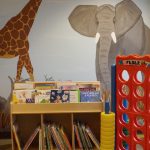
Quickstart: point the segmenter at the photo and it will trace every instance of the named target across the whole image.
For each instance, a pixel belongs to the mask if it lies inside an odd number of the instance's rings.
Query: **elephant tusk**
[[[115,32],[112,32],[111,35],[112,39],[114,43],[117,43],[117,41],[116,37]]]
[[[97,44],[100,38],[100,34],[101,33],[97,32],[95,38],[95,40],[96,44]]]

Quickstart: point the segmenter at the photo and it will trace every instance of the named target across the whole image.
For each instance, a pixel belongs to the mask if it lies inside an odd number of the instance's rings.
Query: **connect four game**
[[[131,55],[129,56],[117,56],[116,61],[116,96],[117,100],[116,104],[116,123],[117,127],[116,132],[117,130],[116,137],[116,149],[119,150],[150,150],[150,55],[140,56],[135,55]]]

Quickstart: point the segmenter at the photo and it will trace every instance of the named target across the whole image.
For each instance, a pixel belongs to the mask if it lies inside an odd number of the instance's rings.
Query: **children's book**
[[[76,103],[80,102],[80,91],[78,90],[71,90],[73,91],[69,91],[69,95],[70,93],[69,97],[70,103]]]
[[[67,90],[51,90],[50,98],[50,102],[53,103],[64,103],[67,102],[65,103],[69,102],[69,91]]]
[[[98,150],[99,148],[100,150],[100,144],[98,140],[97,140],[95,136],[91,130],[89,126],[86,125],[85,129],[88,135]]]
[[[55,82],[44,82],[46,83],[40,82],[42,83],[38,82],[36,83],[35,84],[35,89],[38,90],[47,90],[56,89],[57,87],[57,83]]]
[[[17,132],[18,128],[17,124],[13,124],[12,126],[12,130],[16,144],[17,144],[17,149],[20,150],[21,150],[20,139],[19,141],[18,133]]]
[[[77,125],[77,127],[79,132],[80,138],[84,149],[88,149],[88,145],[87,145],[85,137],[81,126],[81,124],[78,120]]]
[[[35,103],[34,98],[35,90],[13,90],[13,97],[15,97],[15,103]]]
[[[30,90],[28,89],[34,89],[34,83],[32,82],[22,82],[18,83],[14,83],[14,90],[26,90],[24,89],[28,90],[26,89]]]
[[[81,91],[80,94],[80,102],[100,102],[101,101],[100,92],[101,91]]]
[[[50,95],[51,91],[49,90],[36,90],[35,95],[35,103],[50,103]]]
[[[93,147],[90,139],[85,129],[85,124],[82,123],[81,126],[83,133],[83,134],[85,138],[86,144],[87,142],[88,149],[93,149]]]
[[[38,126],[33,132],[27,141],[23,148],[23,150],[28,150],[29,148],[29,147],[35,138],[36,136],[39,132],[40,131],[40,127]]]
[[[76,85],[76,82],[69,81],[66,81],[62,82],[58,82],[57,84],[57,88],[63,90],[77,90],[78,89]]]
[[[73,125],[75,134],[78,144],[79,148],[82,149],[83,149],[83,147],[82,142],[80,137],[78,128],[75,122]]]
[[[64,142],[64,146],[65,145],[67,150],[72,150],[72,148],[67,136],[65,132],[64,133],[64,128],[61,126],[59,129],[60,134]]]
[[[64,147],[61,142],[55,128],[55,124],[52,124],[50,128],[51,130],[50,129],[52,136],[52,137],[56,145],[56,147],[60,150],[64,150]]]
[[[77,82],[78,89],[81,91],[99,91],[100,89],[100,82],[98,81],[92,81],[94,82],[90,81],[92,82]]]

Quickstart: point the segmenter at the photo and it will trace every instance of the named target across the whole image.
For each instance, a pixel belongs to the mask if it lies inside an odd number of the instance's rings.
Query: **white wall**
[[[34,70],[35,79],[39,81],[44,81],[44,74],[51,76],[56,80],[75,80],[73,81],[82,80],[96,80],[95,69],[95,58],[96,46],[93,38],[89,38],[81,35],[74,31],[71,27],[68,21],[68,17],[71,12],[77,5],[84,4],[91,4],[95,5],[110,4],[115,5],[122,0],[43,0],[37,15],[33,26],[29,36],[30,48],[30,55]],[[0,96],[8,97],[10,90],[10,82],[7,76],[15,77],[16,73],[17,62],[18,58],[12,59],[0,59]],[[0,0],[0,28],[2,28],[9,19],[20,11],[29,0]],[[150,0],[133,0],[139,7],[142,10],[145,23],[150,27],[150,17],[149,12]],[[22,77],[27,78],[29,77],[24,69]]]

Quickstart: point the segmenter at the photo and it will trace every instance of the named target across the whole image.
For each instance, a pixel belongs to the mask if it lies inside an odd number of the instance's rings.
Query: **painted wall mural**
[[[111,72],[110,74],[111,65],[115,63],[116,55],[121,54],[125,55],[132,54],[150,54],[150,41],[149,43],[150,35],[150,29],[144,24],[141,11],[135,3],[131,0],[123,0],[114,7],[114,6],[107,4],[98,7],[97,5],[80,5],[75,8],[70,15],[69,20],[72,27],[74,29],[81,34],[85,36],[92,37],[96,37],[97,48],[96,53],[96,63],[95,61],[97,79],[100,81],[104,90],[109,90],[110,92],[111,86]]]
[[[17,70],[16,81],[19,81],[20,79],[23,67],[25,67],[30,77],[30,80],[34,80],[33,69],[30,58],[29,53],[29,44],[28,37],[31,28],[35,19],[36,14],[40,5],[42,0],[30,0],[26,5],[21,11],[19,14],[14,17],[12,17],[0,31],[0,58],[11,58],[19,56],[19,58],[17,66]]]

